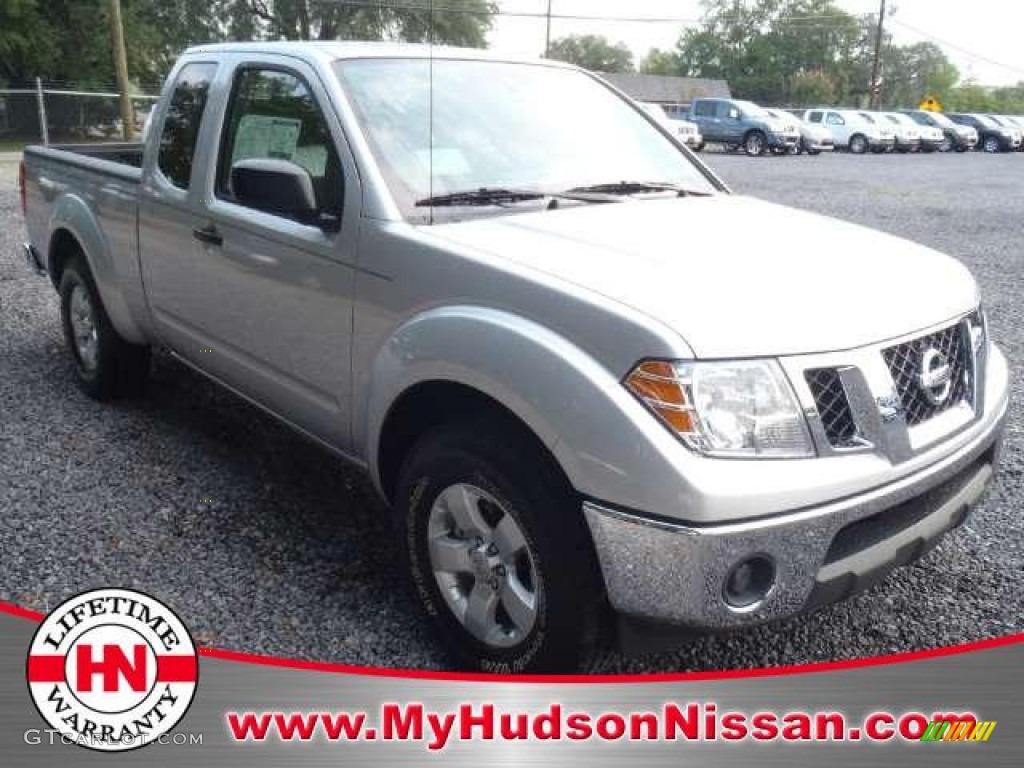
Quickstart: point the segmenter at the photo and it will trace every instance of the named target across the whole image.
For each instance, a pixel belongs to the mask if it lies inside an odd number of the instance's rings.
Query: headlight
[[[777,362],[769,359],[731,362],[679,362],[649,361],[639,364],[625,379],[625,386],[691,448],[707,456],[740,458],[807,458],[815,455],[805,420],[790,385]]]

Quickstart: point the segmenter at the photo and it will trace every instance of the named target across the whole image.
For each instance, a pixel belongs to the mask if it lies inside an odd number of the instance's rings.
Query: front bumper
[[[896,145],[896,141],[894,137],[877,137],[868,139],[869,146],[872,151],[886,151],[894,149]]]
[[[844,598],[877,582],[894,568],[917,559],[966,518],[967,510],[981,498],[997,468],[1008,404],[1005,361],[995,352],[998,371],[990,377],[987,406],[973,426],[948,438],[955,448],[941,453],[942,457],[895,481],[848,495],[836,492],[836,500],[772,516],[719,524],[689,524],[618,509],[593,500],[582,505],[592,534],[612,608],[624,616],[703,629],[723,629],[746,626],[788,617]],[[756,557],[773,565],[771,582],[763,597],[737,609],[726,598],[725,585],[738,564]]]
[[[964,149],[971,150],[975,148],[979,141],[979,136],[975,133],[969,134],[955,134],[952,136],[955,146],[959,149]]]
[[[805,150],[824,152],[834,150],[834,143],[832,137],[824,138],[810,138],[806,137],[802,139]]]
[[[796,148],[799,144],[800,138],[799,134],[767,132],[767,139],[769,147],[773,149],[784,149],[788,150]]]
[[[908,139],[903,139],[897,138],[895,141],[895,149],[903,151],[912,151],[920,148],[922,144],[922,140],[920,138]]]

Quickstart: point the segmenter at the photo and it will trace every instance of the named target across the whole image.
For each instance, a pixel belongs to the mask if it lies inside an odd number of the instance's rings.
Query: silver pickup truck
[[[621,93],[589,73],[553,62],[504,60],[476,51],[370,44],[226,44],[188,50],[171,72],[144,145],[29,147],[22,168],[29,260],[59,291],[63,328],[82,390],[101,400],[142,391],[154,344],[365,470],[393,512],[416,592],[460,666],[498,672],[572,670],[610,629],[679,626],[709,630],[743,627],[808,611],[861,590],[933,546],[981,497],[997,466],[1008,395],[1008,363],[989,337],[976,283],[959,262],[913,243],[844,223],[732,194],[697,158]]]

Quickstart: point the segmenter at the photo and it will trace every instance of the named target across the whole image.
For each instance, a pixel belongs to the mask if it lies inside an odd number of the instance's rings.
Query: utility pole
[[[134,134],[134,112],[129,95],[129,89],[128,74],[120,0],[108,0],[108,8],[110,20],[110,28],[118,88],[120,95],[120,111],[123,128],[123,137],[125,141],[132,141]]]
[[[546,32],[545,53],[545,57],[549,56],[550,51],[551,33],[552,0],[548,0],[547,4],[546,21]]]
[[[874,52],[870,89],[869,104],[869,109],[877,109],[880,95],[880,85],[879,81],[880,71],[880,63],[882,43],[884,32],[884,22],[886,11],[886,0],[881,0],[878,21]]]

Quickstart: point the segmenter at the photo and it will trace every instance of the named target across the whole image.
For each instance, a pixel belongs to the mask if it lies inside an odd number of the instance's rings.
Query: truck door
[[[837,112],[831,111],[826,114],[825,121],[825,125],[832,133],[834,141],[837,146],[846,146],[849,144],[850,132],[845,119],[842,115]]]
[[[261,54],[259,64],[239,59],[234,66],[225,65],[215,89],[221,97],[204,122],[187,214],[167,226],[169,238],[146,237],[146,275],[155,322],[176,352],[210,374],[267,407],[286,416],[293,424],[344,451],[350,444],[350,357],[355,259],[361,194],[352,158],[323,84],[311,68],[293,59]],[[232,169],[244,161],[269,161],[308,174],[315,198],[315,215],[292,216],[281,212],[281,206],[244,196],[235,186]],[[143,217],[158,223],[166,218],[156,210]]]

